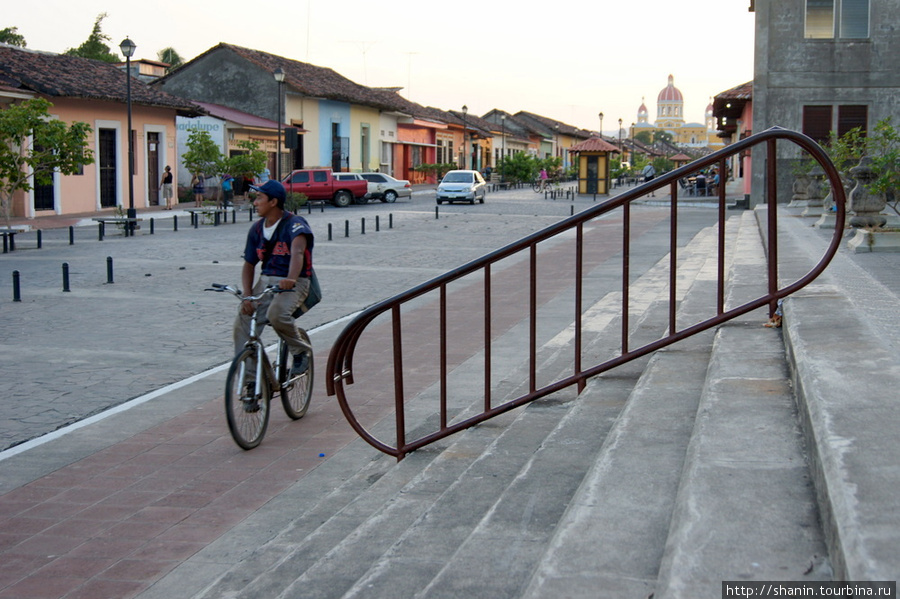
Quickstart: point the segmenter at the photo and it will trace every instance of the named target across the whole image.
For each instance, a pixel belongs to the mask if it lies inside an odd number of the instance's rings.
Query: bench
[[[5,229],[0,229],[0,233],[3,237],[3,253],[7,253],[15,250],[15,234],[24,232],[24,230],[22,229],[3,228]]]
[[[91,219],[99,223],[99,240],[102,241],[105,235],[105,228],[106,224],[125,225],[124,230],[125,236],[133,236],[137,223],[144,219],[139,218],[117,217],[95,217]]]

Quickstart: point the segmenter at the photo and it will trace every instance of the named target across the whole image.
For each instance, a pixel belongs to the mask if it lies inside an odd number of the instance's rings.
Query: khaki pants
[[[308,296],[310,280],[306,278],[299,278],[293,290],[267,296],[258,307],[258,311],[264,311],[267,319],[259,323],[256,335],[261,336],[264,324],[270,324],[276,332],[287,344],[291,354],[296,355],[312,349],[300,336],[292,314]],[[249,329],[252,316],[243,314],[239,308],[234,324],[233,335],[236,353],[240,351],[249,339]],[[277,285],[284,277],[261,276],[259,280],[254,287],[251,295],[259,295],[267,286]]]

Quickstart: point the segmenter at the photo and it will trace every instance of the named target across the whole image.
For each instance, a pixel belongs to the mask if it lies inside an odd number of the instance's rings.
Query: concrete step
[[[783,343],[779,329],[762,327],[768,313],[762,309],[719,327],[686,462],[655,597],[720,597],[722,580],[761,581],[816,581],[832,579],[830,568]],[[747,298],[764,292],[766,262],[753,216],[746,212],[736,244],[737,252],[731,269],[732,293],[726,309]]]
[[[706,332],[654,354],[604,443],[602,451],[574,496],[529,584],[522,597],[647,597],[654,591],[684,461],[710,356],[712,333]],[[693,302],[703,303],[708,315],[710,282],[698,279],[693,286],[699,294],[689,296],[682,308],[682,313],[700,310]],[[582,396],[582,401],[603,393],[608,377],[602,376],[591,381]],[[618,369],[607,374],[615,377]]]
[[[888,581],[900,578],[900,513],[897,509],[896,489],[900,486],[900,445],[897,441],[897,424],[900,412],[896,399],[900,378],[900,359],[897,341],[900,337],[897,313],[899,298],[841,251],[818,280],[785,300],[783,330],[794,384],[831,562],[837,580],[862,581]],[[803,276],[823,253],[824,241],[802,220],[781,212],[778,220],[786,222],[779,240],[780,254],[786,258],[780,272],[785,283]],[[764,234],[766,210],[756,210]]]
[[[165,597],[168,593],[201,598],[249,596],[269,597],[454,596],[490,587],[497,596],[519,597],[531,579],[565,510],[604,443],[607,435],[650,357],[616,370],[591,383],[592,391],[576,399],[574,389],[566,390],[409,455],[399,464],[358,442],[342,451],[336,467],[314,472],[274,501],[275,517],[262,510],[242,527],[247,549],[238,553],[214,546],[187,564],[181,576],[170,575],[141,598]],[[668,259],[642,266],[645,271],[632,285],[632,344],[655,340],[667,328],[667,301],[655,299],[666,290]],[[548,341],[540,350],[539,380],[571,373],[571,339],[563,339],[571,319],[552,305],[571,301],[564,292],[542,309],[541,326]],[[588,312],[605,315],[594,321],[586,342],[587,351],[609,357],[618,345],[620,321],[608,315],[616,294],[597,285],[598,304]],[[680,254],[685,291],[692,276],[700,279],[707,266],[695,256],[708,254],[711,236],[707,229]],[[423,426],[433,421],[435,387],[410,400],[409,427]],[[510,360],[498,377],[505,392],[518,393],[527,382],[527,364]],[[508,330],[496,344],[497,348],[520,348],[528,334],[526,322]],[[680,362],[669,371],[657,369],[651,379],[663,383],[683,380],[693,369]],[[459,366],[454,375],[464,379],[481,371],[481,357],[476,354]],[[203,588],[187,588],[178,584],[197,575],[191,568],[207,567]],[[394,424],[385,421],[377,432],[389,433]],[[693,364],[698,354],[691,354],[685,362]],[[686,395],[700,395],[694,387]],[[308,497],[322,498],[310,504]]]

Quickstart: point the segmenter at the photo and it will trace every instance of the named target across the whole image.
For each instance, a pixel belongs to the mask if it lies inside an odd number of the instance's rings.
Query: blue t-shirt
[[[306,220],[285,210],[280,224],[273,234],[274,244],[270,257],[262,270],[263,275],[283,277],[287,277],[290,263],[290,248],[293,241],[297,236],[302,234],[306,236],[307,242],[304,258],[304,263],[299,277],[310,277],[312,272],[312,253],[314,242],[314,236]],[[247,239],[244,255],[245,261],[254,265],[261,261],[264,256],[266,242],[263,232],[265,218],[261,218],[251,226]]]

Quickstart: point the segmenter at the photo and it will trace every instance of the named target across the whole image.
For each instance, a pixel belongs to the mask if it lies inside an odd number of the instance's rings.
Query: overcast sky
[[[513,113],[523,109],[587,129],[599,129],[598,112],[604,112],[603,131],[614,132],[620,117],[627,126],[634,121],[643,96],[654,121],[657,97],[671,73],[685,98],[685,120],[703,123],[704,111],[712,96],[752,79],[754,14],[748,12],[749,0],[670,0],[516,3],[509,0],[480,0],[468,10],[453,10],[459,4],[426,0],[389,0],[385,2],[302,0],[253,3],[236,0],[196,0],[177,3],[167,0],[155,3],[94,0],[41,0],[40,7],[20,0],[8,0],[0,17],[0,28],[17,26],[29,49],[60,52],[85,42],[99,13],[109,13],[101,26],[115,52],[126,35],[137,44],[136,58],[157,59],[158,50],[173,46],[187,61],[222,41],[328,67],[363,85],[406,88],[400,93],[418,103],[447,110],[467,105],[471,113],[481,115],[495,107]]]

